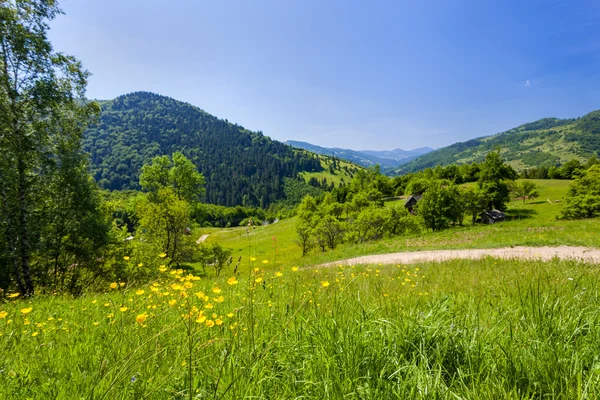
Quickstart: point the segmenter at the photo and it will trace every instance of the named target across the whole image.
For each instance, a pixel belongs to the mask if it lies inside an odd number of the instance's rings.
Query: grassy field
[[[307,183],[313,177],[321,181],[324,177],[328,183],[333,182],[337,187],[343,181],[348,185],[352,180],[351,175],[342,168],[346,167],[351,170],[356,169],[363,169],[363,167],[353,164],[343,160],[337,160],[338,167],[333,174],[328,170],[329,166],[328,162],[331,162],[331,157],[324,156],[320,155],[319,158],[322,166],[324,170],[320,172],[309,172],[305,171],[300,173]]]
[[[566,195],[567,181],[543,181],[538,201],[510,203],[511,221],[489,226],[470,226],[416,236],[394,238],[357,246],[348,244],[328,253],[316,252],[302,260],[294,242],[294,219],[255,229],[247,235],[244,229],[209,229],[209,241],[218,241],[244,257],[238,273],[229,270],[221,277],[200,278],[182,270],[172,271],[160,265],[162,259],[144,265],[156,279],[146,285],[131,288],[124,282],[114,282],[103,292],[75,298],[56,295],[22,299],[18,296],[0,300],[0,399],[180,399],[203,398],[226,399],[252,398],[387,399],[592,399],[600,397],[600,271],[597,266],[568,261],[459,260],[415,265],[366,265],[326,268],[313,267],[320,262],[357,255],[406,250],[489,247],[516,245],[574,244],[598,247],[598,220],[563,222],[553,220],[559,204],[550,204]]]
[[[424,232],[419,234],[389,238],[374,242],[357,244],[349,243],[339,245],[335,250],[322,253],[317,248],[305,257],[301,257],[300,248],[294,243],[296,219],[289,219],[267,226],[259,226],[248,235],[243,227],[219,230],[211,230],[207,243],[216,242],[233,249],[234,258],[241,256],[245,259],[251,256],[261,259],[267,258],[279,266],[297,266],[313,265],[363,255],[395,252],[440,249],[485,248],[512,246],[576,245],[581,246],[600,247],[600,238],[597,233],[600,228],[600,220],[556,221],[555,217],[560,208],[560,200],[566,195],[570,180],[533,180],[539,187],[540,197],[526,202],[514,201],[509,204],[508,216],[511,220],[492,225],[468,225],[437,232]],[[403,204],[403,199],[387,202],[386,205]]]
[[[290,268],[267,269],[259,259],[243,275],[202,280],[179,271],[167,272],[148,286],[106,288],[106,293],[90,295],[75,299],[57,296],[38,297],[31,300],[10,299],[0,305],[0,399],[64,399],[267,398],[455,399],[460,398],[501,399],[580,399],[600,397],[600,317],[597,267],[571,262],[519,262],[488,259],[413,266],[354,266],[342,268],[294,270]]]

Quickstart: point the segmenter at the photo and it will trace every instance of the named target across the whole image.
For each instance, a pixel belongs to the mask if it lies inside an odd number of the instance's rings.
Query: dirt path
[[[565,259],[573,259],[596,264],[600,264],[600,249],[581,247],[567,246],[545,247],[519,247],[510,247],[490,249],[441,250],[406,252],[363,256],[322,264],[323,267],[340,265],[365,264],[410,264],[435,261],[433,262],[455,259],[480,259],[488,256],[505,259],[533,259],[550,260],[554,258]]]
[[[198,244],[199,244],[205,241],[209,236],[209,234],[205,234],[201,236],[196,242]]]

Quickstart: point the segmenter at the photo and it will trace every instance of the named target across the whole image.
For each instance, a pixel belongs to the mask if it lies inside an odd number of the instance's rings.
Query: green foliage
[[[23,0],[4,2],[0,8],[0,66],[0,145],[0,288],[16,287],[25,296],[33,295],[35,285],[52,285],[56,289],[79,293],[82,287],[101,273],[98,258],[102,258],[102,247],[108,240],[108,224],[99,204],[99,197],[92,182],[88,180],[86,159],[81,155],[81,138],[83,130],[98,112],[97,104],[83,101],[88,74],[74,57],[54,52],[47,36],[49,24],[61,11],[54,1]]]
[[[143,166],[140,175],[140,186],[146,191],[155,195],[162,189],[166,187],[171,187],[179,200],[185,200],[191,203],[197,202],[204,193],[204,177],[199,173],[194,165],[181,152],[174,152],[172,157],[166,156],[155,157],[151,163]]]
[[[417,213],[422,220],[425,227],[434,231],[438,231],[447,228],[452,224],[461,223],[465,212],[465,205],[460,192],[455,185],[444,186],[438,181],[433,181],[416,206]]]
[[[498,151],[492,151],[486,155],[486,159],[481,166],[481,170],[479,174],[478,186],[486,195],[488,205],[488,209],[492,209],[505,210],[508,202],[510,201],[510,195],[508,185],[505,181],[511,181],[516,179],[517,175],[515,171],[503,161]]]
[[[144,199],[138,203],[136,212],[139,217],[138,238],[141,246],[146,247],[151,246],[144,251],[150,254],[165,253],[169,260],[169,266],[174,262],[177,266],[183,261],[190,261],[194,252],[192,248],[193,242],[185,233],[189,233],[191,222],[191,210],[190,201],[195,202],[198,198],[203,180],[203,176],[199,173],[187,158],[180,153],[174,153],[172,162],[168,156],[156,156],[149,165],[143,167],[140,177],[140,183],[143,188],[148,191]]]
[[[304,221],[303,221],[296,225],[297,240],[296,238],[295,242],[300,248],[302,253],[302,257],[306,256],[310,250],[314,247],[313,232],[312,228],[310,224]]]
[[[213,243],[211,250],[210,255],[213,259],[212,265],[215,271],[215,275],[218,277],[224,268],[232,263],[231,254],[232,253],[231,249],[225,248],[217,243]]]
[[[515,182],[510,185],[510,190],[515,198],[524,200],[523,201],[524,204],[527,199],[534,199],[539,197],[539,193],[537,189],[537,185],[531,181],[525,180]]]
[[[136,92],[102,103],[102,112],[99,122],[85,132],[85,150],[91,154],[93,175],[103,188],[112,190],[139,189],[138,179],[143,165],[148,164],[152,158],[180,152],[194,164],[206,179],[204,199],[209,203],[230,206],[258,206],[264,208],[277,201],[285,198],[284,178],[296,178],[300,171],[319,171],[323,169],[318,157],[307,152],[292,149],[291,147],[270,139],[259,132],[252,132],[238,125],[217,118],[191,105],[167,97],[145,92]]]
[[[557,218],[560,219],[571,219],[594,218],[600,216],[600,165],[594,165],[571,184],[569,188],[568,195],[565,199],[561,210]]]

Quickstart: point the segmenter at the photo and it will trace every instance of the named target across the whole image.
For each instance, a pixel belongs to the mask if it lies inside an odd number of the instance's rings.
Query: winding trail
[[[205,234],[201,236],[196,242],[198,244],[199,244],[205,241],[209,236],[209,234]]]
[[[547,261],[556,258],[574,260],[595,264],[600,264],[600,249],[574,246],[538,247],[531,247],[517,246],[513,247],[482,249],[436,250],[405,252],[362,256],[323,264],[319,267],[329,267],[339,265],[368,264],[411,264],[427,262],[436,262],[457,259],[478,259],[489,257],[508,259],[543,260]]]

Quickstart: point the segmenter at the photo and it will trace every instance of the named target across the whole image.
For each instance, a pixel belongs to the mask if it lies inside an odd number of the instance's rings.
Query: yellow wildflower
[[[143,263],[138,263],[138,265],[136,265],[140,268],[143,267]]]
[[[189,282],[185,282],[183,286],[188,289],[192,288],[193,286],[193,284],[192,283],[188,281]]]
[[[255,279],[256,284],[257,283],[261,283],[263,280],[263,278],[261,277],[259,277]]]
[[[21,295],[19,294],[21,293],[13,293],[7,296],[9,298],[15,298]]]
[[[269,260],[262,260],[262,263],[265,264],[269,263]]]
[[[213,287],[212,290],[213,293],[217,294],[221,293],[221,289],[218,287]]]
[[[161,258],[165,258],[166,257],[166,253],[163,252],[159,254],[160,259]]]
[[[124,287],[125,285],[125,283],[123,282],[121,282],[119,283],[120,287]]]
[[[128,309],[128,307],[124,306],[122,306],[118,309],[122,312],[126,312]]]
[[[218,303],[220,303],[224,302],[224,296],[219,296],[219,297],[214,300]]]
[[[20,312],[24,315],[28,314],[32,311],[32,307],[28,307],[30,308],[24,308],[20,309]]]
[[[207,318],[203,315],[199,315],[196,320],[196,323],[201,323],[205,322]]]
[[[140,314],[136,316],[136,322],[141,325],[142,324],[145,322],[148,316],[144,313],[145,314]]]
[[[176,305],[177,303],[177,301],[175,300],[170,300],[168,303],[171,307]]]
[[[112,289],[116,289],[118,286],[119,285],[115,282],[114,282],[110,284],[110,288]]]
[[[278,277],[282,277],[283,275],[283,273],[278,271],[278,272],[275,273],[275,276]]]
[[[203,307],[207,309],[212,309],[213,307],[214,306],[210,303],[208,303]]]
[[[327,287],[331,284],[327,281],[322,281],[321,284],[322,287]]]
[[[234,315],[235,314],[231,312],[227,314],[227,317],[232,318]]]
[[[130,257],[128,256],[124,256],[124,258],[123,256],[124,260],[128,261],[129,259],[130,261]]]
[[[227,282],[229,285],[233,285],[238,284],[238,279],[237,281],[236,277],[230,277],[227,281]]]
[[[250,257],[250,261],[253,262],[257,260],[257,258],[255,257]]]
[[[219,326],[223,324],[223,321],[220,319],[216,319],[215,322],[215,324]]]
[[[167,267],[163,265],[162,264],[159,268],[159,270],[161,273],[166,271],[167,269]]]
[[[292,271],[295,272],[297,272],[299,268],[295,266],[296,267],[292,267]]]
[[[144,290],[140,289],[135,292],[137,296],[138,295],[142,295],[146,292]]]
[[[34,337],[38,336],[39,332],[34,332],[30,335],[33,337]]]
[[[0,311],[0,319],[3,319],[7,317],[8,316],[8,312],[4,311]]]
[[[212,320],[207,320],[205,324],[206,324],[206,326],[210,328],[214,326],[215,324],[216,323]]]

